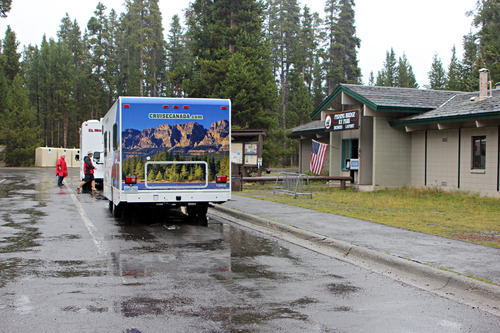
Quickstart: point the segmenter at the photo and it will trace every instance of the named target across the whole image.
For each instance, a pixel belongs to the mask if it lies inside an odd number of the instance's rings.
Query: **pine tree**
[[[307,123],[309,120],[309,115],[313,112],[313,108],[311,99],[311,95],[309,93],[301,74],[297,71],[291,71],[291,87],[289,97],[289,108],[287,116],[287,123],[294,127],[303,124]]]
[[[54,144],[60,146],[67,147],[70,135],[73,134],[71,142],[79,142],[77,134],[79,126],[84,120],[94,119],[96,111],[92,109],[89,102],[88,81],[87,79],[90,75],[90,71],[88,51],[86,48],[86,42],[82,37],[79,25],[76,20],[72,22],[67,14],[61,21],[60,29],[57,33],[59,39],[53,48],[52,67],[55,70],[50,77],[54,80],[51,87],[54,95],[53,100],[48,102],[52,105],[57,119],[52,130],[52,135],[55,135]],[[92,115],[89,119],[88,114],[81,114],[81,108],[94,111],[90,113]]]
[[[296,66],[301,69],[305,66],[305,61],[306,53],[302,57],[298,54],[301,47],[300,33],[302,33],[300,22],[300,8],[296,0],[270,0],[268,15],[269,38],[271,45],[274,76],[278,78],[281,99],[280,112],[281,113],[280,122],[281,127],[287,128],[286,118],[287,120],[288,97],[290,86],[290,70]]]
[[[168,81],[167,96],[176,96],[180,97],[185,95],[183,88],[183,82],[189,77],[192,61],[188,48],[188,44],[186,38],[186,33],[180,22],[179,15],[174,15],[172,18],[171,28],[168,35],[167,54],[167,71]]]
[[[269,60],[270,55],[268,46],[265,42],[262,30],[263,12],[262,4],[254,0],[241,0],[237,1],[225,0],[213,2],[206,0],[198,0],[191,4],[189,26],[193,55],[196,59],[194,67],[195,75],[185,84],[189,97],[231,98],[232,104],[232,128],[259,128],[266,129],[275,125],[276,115],[272,113],[276,107],[276,86]]]
[[[492,81],[496,82],[500,81],[500,4],[498,0],[482,0],[478,2],[478,10],[477,14],[474,18],[474,23],[476,27],[480,29],[477,35],[479,42],[479,62],[481,66],[489,69]]]
[[[403,53],[403,57],[400,57],[398,61],[397,82],[397,87],[414,88],[418,88],[418,84],[417,84],[415,76],[413,72],[412,67],[409,63],[405,53]]]
[[[4,117],[0,131],[0,141],[6,143],[6,147],[0,155],[2,160],[9,166],[30,166],[34,164],[35,148],[42,143],[38,138],[39,132],[37,125],[34,111],[30,106],[28,98],[28,92],[24,85],[21,75],[16,75],[8,92],[6,109],[4,113]]]
[[[86,38],[89,46],[91,72],[88,84],[88,99],[94,114],[99,118],[103,116],[110,106],[115,95],[115,79],[113,78],[116,74],[113,56],[116,52],[115,39],[116,32],[114,28],[115,23],[112,22],[113,16],[107,17],[105,12],[106,8],[101,2],[97,6],[93,17],[91,17],[87,25],[87,33]]]
[[[310,94],[312,89],[313,74],[315,59],[315,53],[317,50],[319,43],[318,36],[315,27],[319,18],[317,13],[311,14],[308,6],[304,6],[301,18],[301,22],[299,36],[299,42],[298,53],[296,63],[296,67],[301,74],[306,85]]]
[[[452,55],[448,69],[446,85],[446,89],[454,91],[460,91],[464,88],[462,75],[461,66],[456,56],[456,49],[453,45],[452,51]]]
[[[374,86],[375,84],[375,79],[373,71],[371,71],[369,76],[368,85],[370,86]]]
[[[360,83],[361,72],[358,65],[357,54],[357,50],[360,46],[361,41],[356,35],[356,29],[354,23],[354,0],[328,0],[325,10],[328,13],[326,22],[327,24],[327,31],[329,41],[327,58],[324,62],[328,65],[327,81],[329,95],[339,83]]]
[[[11,29],[8,25],[3,42],[2,52],[5,58],[4,57],[3,69],[8,81],[12,83],[17,74],[20,72],[20,59],[21,55],[17,51],[19,43],[16,39],[16,35]]]
[[[431,89],[438,90],[442,90],[446,89],[446,80],[447,80],[445,71],[443,67],[441,59],[439,58],[437,53],[436,53],[433,58],[433,63],[432,61],[431,69],[428,73],[429,81],[430,83],[429,88]]]
[[[121,21],[120,32],[117,40],[118,48],[122,52],[119,54],[118,65],[120,76],[118,84],[119,95],[159,96],[164,94],[165,76],[165,58],[166,58],[162,24],[158,4],[158,0],[125,0],[126,12],[121,17]]]
[[[384,62],[384,68],[380,71],[379,71],[377,76],[376,85],[379,86],[397,87],[398,85],[397,74],[398,76],[398,67],[395,53],[392,47],[391,50],[386,52],[386,59]]]
[[[7,13],[9,12],[11,8],[12,0],[0,0],[0,18],[4,18],[7,17]]]
[[[321,67],[320,60],[318,55],[316,55],[313,70],[312,96],[312,103],[313,107],[318,107],[324,100],[326,96],[323,87],[323,78],[324,80],[323,72]]]
[[[461,69],[463,78],[463,90],[471,92],[473,91],[477,91],[479,86],[479,77],[478,73],[479,69],[478,60],[478,49],[477,38],[471,31],[469,34],[464,36],[463,43],[464,52]]]

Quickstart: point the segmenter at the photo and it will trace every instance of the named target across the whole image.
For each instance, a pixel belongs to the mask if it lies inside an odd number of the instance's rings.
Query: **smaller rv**
[[[102,120],[89,120],[82,123],[80,130],[80,154],[75,157],[75,159],[80,160],[80,179],[84,179],[84,165],[83,161],[85,156],[87,156],[88,152],[93,152],[92,162],[96,169],[94,171],[94,175],[96,187],[102,188],[104,173],[104,157],[103,155],[104,149],[102,124]]]

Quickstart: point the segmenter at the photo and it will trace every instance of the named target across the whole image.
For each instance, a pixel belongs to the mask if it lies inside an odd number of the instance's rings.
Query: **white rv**
[[[84,158],[90,150],[93,153],[92,162],[96,169],[94,171],[94,176],[97,187],[102,187],[104,172],[104,160],[103,155],[104,149],[102,125],[102,120],[89,120],[82,123],[80,130],[80,154],[76,155],[75,159],[80,160],[80,179],[84,179]]]
[[[162,205],[186,208],[188,215],[204,223],[209,203],[223,203],[231,198],[230,164],[230,143],[231,105],[230,100],[220,99],[196,99],[140,97],[119,97],[103,119],[104,153],[104,179],[103,194],[109,201],[109,209],[118,217],[126,207],[153,205]]]

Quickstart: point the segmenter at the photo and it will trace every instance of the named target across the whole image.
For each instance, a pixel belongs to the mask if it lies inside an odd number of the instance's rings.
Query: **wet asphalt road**
[[[403,284],[380,275],[281,241],[246,230],[209,214],[209,227],[190,225],[180,211],[171,211],[169,218],[161,211],[115,219],[107,210],[107,201],[101,197],[75,193],[78,169],[72,169],[64,187],[57,187],[53,169],[20,169],[0,168],[0,332],[350,332],[500,332],[500,318],[492,315]]]

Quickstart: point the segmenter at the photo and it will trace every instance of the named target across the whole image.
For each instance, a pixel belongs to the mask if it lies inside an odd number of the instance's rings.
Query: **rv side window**
[[[104,132],[104,157],[108,156],[107,155],[108,147],[108,132]]]
[[[117,130],[117,126],[116,122],[113,126],[113,150],[114,150],[118,149],[118,145],[117,138],[118,140]]]

